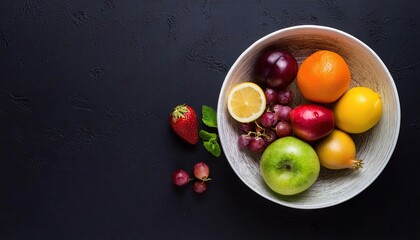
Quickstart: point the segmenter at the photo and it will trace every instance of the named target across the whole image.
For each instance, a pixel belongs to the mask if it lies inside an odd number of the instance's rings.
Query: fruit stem
[[[358,170],[363,167],[363,160],[355,159],[357,160],[353,160],[353,168],[356,170]]]
[[[265,128],[264,130],[261,134],[261,132],[250,131],[246,133],[248,134],[245,136],[250,137],[252,135],[256,136],[254,137],[259,137],[263,136],[264,137],[268,137],[267,133],[266,135],[265,132]]]
[[[202,182],[204,182],[212,180],[212,179],[208,177],[204,177],[202,180]]]
[[[256,132],[250,131],[248,131],[246,135],[247,137],[251,137],[252,134],[256,134]]]
[[[262,137],[260,136],[267,137],[269,136],[267,135],[266,134],[266,128],[260,126],[257,121],[254,121],[257,127],[263,130],[261,131],[263,132],[254,132],[256,137]]]
[[[176,122],[178,118],[185,118],[185,113],[188,113],[189,111],[186,105],[187,104],[180,104],[182,105],[177,105],[174,109],[171,115],[173,116],[174,120],[174,122]]]
[[[257,121],[254,121],[258,128],[265,129],[259,125]]]

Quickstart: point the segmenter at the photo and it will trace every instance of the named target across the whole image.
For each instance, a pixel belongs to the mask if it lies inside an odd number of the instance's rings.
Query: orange
[[[228,110],[230,114],[233,118],[239,122],[244,123],[252,122],[260,117],[264,112],[266,108],[266,100],[264,92],[257,84],[250,82],[244,82],[234,86],[230,91],[228,98]]]
[[[307,57],[302,63],[298,71],[297,78],[297,85],[304,98],[310,101],[322,103],[330,103],[336,101],[348,88],[350,84],[350,79],[351,79],[349,67],[345,61],[341,56],[334,52],[326,50],[320,50]]]

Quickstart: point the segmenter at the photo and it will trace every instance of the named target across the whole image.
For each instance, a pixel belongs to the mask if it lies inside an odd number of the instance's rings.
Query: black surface
[[[0,239],[284,239],[303,238],[352,239],[373,237],[377,239],[413,239],[419,235],[420,190],[418,147],[420,143],[420,90],[419,3],[415,1],[168,1],[114,0],[91,1],[1,0],[0,8]],[[370,187],[348,202],[322,210],[296,210],[277,205],[260,197],[245,186],[234,173],[224,156],[213,158],[200,144],[192,147],[180,141],[169,128],[168,114],[175,105],[186,101],[200,112],[202,104],[216,107],[220,87],[228,70],[242,51],[259,38],[278,29],[299,24],[314,24],[334,27],[352,34],[370,46],[382,59],[394,77],[400,96],[402,117],[400,137],[393,156],[384,171]],[[188,187],[178,190],[170,183],[170,174],[177,168],[191,169],[197,161],[206,161],[210,166],[213,179],[206,194],[198,196]]]

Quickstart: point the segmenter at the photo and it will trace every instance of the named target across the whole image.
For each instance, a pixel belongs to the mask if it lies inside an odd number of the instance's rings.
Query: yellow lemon
[[[378,123],[382,114],[382,102],[379,94],[371,89],[366,87],[354,87],[346,92],[336,103],[334,107],[334,115],[336,124],[338,128],[349,133],[361,133],[370,129]]]
[[[264,92],[257,84],[250,82],[245,82],[237,85],[233,87],[229,94],[227,104],[228,102],[228,110],[230,114],[233,118],[239,122],[244,123],[251,122],[255,120],[261,116],[264,112],[266,107],[266,100]]]

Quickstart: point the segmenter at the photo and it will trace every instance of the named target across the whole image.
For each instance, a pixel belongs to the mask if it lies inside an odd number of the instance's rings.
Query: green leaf
[[[204,105],[202,107],[202,120],[204,124],[210,127],[218,128],[217,127],[217,115],[216,111],[212,108],[208,106]]]
[[[204,147],[213,155],[216,157],[219,157],[221,154],[221,149],[216,139],[211,139],[208,141],[203,142]]]
[[[200,130],[199,133],[200,138],[204,141],[207,141],[211,139],[217,139],[217,134],[213,133],[210,133],[204,130]]]
[[[213,155],[218,158],[221,154],[221,149],[219,144],[217,140],[218,137],[216,133],[210,133],[204,130],[200,130],[199,133],[200,138],[203,140],[203,144],[206,149]],[[213,127],[217,128],[217,115],[215,110],[208,106],[204,105],[203,104],[202,111],[202,119],[203,123],[209,127]]]

